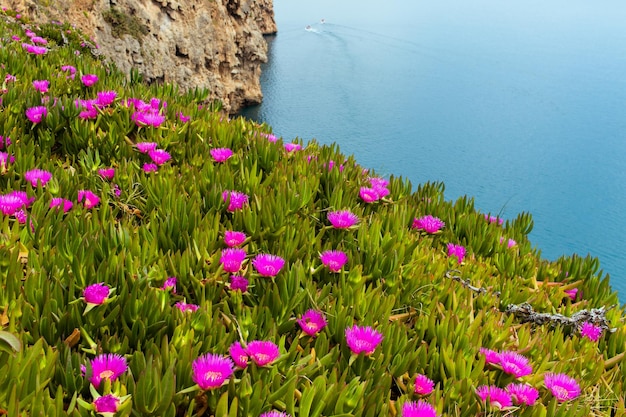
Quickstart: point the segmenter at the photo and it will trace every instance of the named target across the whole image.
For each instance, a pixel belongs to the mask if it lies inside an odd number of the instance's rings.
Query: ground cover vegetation
[[[135,72],[130,79],[91,55],[92,44],[66,24],[32,25],[13,11],[3,11],[0,28],[0,290],[0,415],[19,416],[303,416],[624,416],[624,312],[595,258],[573,256],[547,262],[528,239],[533,219],[525,212],[509,220],[475,210],[472,198],[446,201],[443,183],[426,183],[415,186],[400,177],[383,178],[342,154],[337,146],[277,138],[268,126],[222,115],[218,104],[206,103],[207,91],[180,92],[171,84],[145,86]]]

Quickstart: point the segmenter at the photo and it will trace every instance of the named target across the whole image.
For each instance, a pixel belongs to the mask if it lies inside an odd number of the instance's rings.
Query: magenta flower
[[[189,122],[188,121],[192,118],[189,116],[184,115],[182,112],[179,112],[178,115],[179,120],[183,123]]]
[[[0,135],[0,149],[5,149],[12,144],[10,137],[5,137]]]
[[[448,256],[450,257],[454,256],[458,258],[458,263],[462,262],[466,254],[466,248],[461,245],[451,244],[453,243],[448,243],[447,247],[448,249]]]
[[[102,354],[95,357],[91,362],[92,374],[90,378],[90,381],[96,388],[99,387],[102,380],[107,379],[114,382],[118,377],[126,371],[128,367],[126,360],[123,356],[116,354]]]
[[[48,43],[48,42],[46,39],[39,36],[33,36],[31,39],[32,42],[36,44],[42,44],[44,45]]]
[[[175,277],[168,277],[163,284],[161,288],[162,290],[166,291],[171,290],[172,294],[176,294],[176,290],[177,278]]]
[[[365,187],[361,187],[359,193],[359,195],[362,200],[367,203],[371,203],[375,201],[379,200],[380,197],[377,191],[372,188]]]
[[[329,221],[334,228],[338,228],[343,229],[349,228],[355,225],[359,220],[358,216],[348,210],[343,210],[339,211],[329,212],[327,216]]]
[[[383,198],[390,194],[390,190],[387,187],[389,183],[388,181],[382,178],[375,177],[371,177],[373,178],[370,178],[370,183],[372,188],[377,194],[379,199]],[[365,173],[367,172],[366,170]]]
[[[132,120],[135,121],[136,125],[140,126],[149,126],[158,127],[164,122],[166,118],[162,115],[155,111],[136,111],[131,117]]]
[[[420,400],[416,402],[412,401],[405,402],[402,407],[401,417],[438,417],[435,408],[430,404],[424,401]]]
[[[247,291],[249,283],[248,281],[245,277],[236,275],[232,275],[230,278],[230,288],[233,292],[238,290],[242,292],[243,293]]]
[[[575,301],[577,297],[579,290],[576,288],[572,288],[574,289],[566,290],[564,291],[567,296],[573,301]]]
[[[485,361],[487,365],[488,364],[493,365],[500,364],[500,353],[496,351],[489,349],[480,347],[480,353],[484,355],[486,359]]]
[[[233,151],[231,149],[227,148],[215,148],[210,150],[210,153],[215,162],[221,163],[226,161],[227,160],[233,155]]]
[[[297,151],[302,149],[302,147],[300,144],[294,143],[285,143],[284,146],[285,150],[289,153]]]
[[[0,151],[0,169],[5,169],[10,163],[14,163],[15,159],[13,155],[10,155],[7,153]]]
[[[512,406],[512,399],[510,395],[503,389],[496,386],[491,386],[481,385],[476,390],[477,395],[481,398],[482,401],[487,402],[493,407],[500,410],[504,408]]]
[[[236,273],[241,269],[242,263],[246,259],[246,254],[245,250],[236,248],[228,248],[223,250],[219,261],[222,265],[224,270],[229,273]]]
[[[284,259],[276,255],[264,254],[259,254],[253,259],[252,264],[256,270],[261,276],[268,277],[273,277],[277,275],[283,267],[285,263]]]
[[[38,91],[43,94],[48,92],[50,83],[48,80],[34,80],[32,83],[34,88]]]
[[[531,406],[535,404],[539,396],[538,390],[531,386],[527,384],[521,384],[511,383],[505,388],[507,392],[511,395],[513,402],[518,405],[527,405]]]
[[[76,68],[70,65],[64,65],[66,66],[62,66],[61,69],[64,72],[68,72],[71,74],[66,77],[67,78],[74,79],[76,71]]]
[[[260,366],[264,366],[270,364],[280,356],[280,352],[277,345],[270,341],[260,341],[256,340],[249,343],[246,349],[246,351],[250,358],[256,365]]]
[[[121,399],[112,394],[106,394],[108,395],[101,396],[95,399],[93,402],[94,409],[96,413],[102,414],[106,416],[112,416],[118,411]]]
[[[517,245],[517,242],[513,239],[509,238],[507,242],[507,248],[511,248]]]
[[[39,169],[34,169],[24,173],[24,177],[33,187],[37,187],[39,181],[44,188],[52,177],[52,173],[48,171]]]
[[[179,309],[182,313],[194,312],[198,310],[199,306],[195,304],[182,302],[178,301],[174,306]]]
[[[171,159],[171,156],[167,151],[159,149],[154,149],[156,150],[149,151],[148,154],[154,163],[158,165],[162,165]]]
[[[248,364],[249,355],[243,347],[240,342],[236,341],[229,347],[229,353],[236,366],[242,369],[246,368]]]
[[[234,247],[239,246],[244,243],[244,242],[246,238],[246,234],[242,232],[236,231],[225,231],[224,241],[227,246],[230,247]]]
[[[330,271],[335,273],[340,272],[343,267],[348,261],[348,257],[346,253],[342,251],[336,250],[329,250],[321,253],[320,258],[322,262]]]
[[[86,209],[90,209],[98,205],[100,201],[100,198],[90,190],[78,190],[78,197],[77,202],[83,202],[83,204]]]
[[[581,336],[585,337],[594,342],[598,341],[602,333],[602,328],[593,324],[594,323],[586,322],[581,325],[580,330]]]
[[[25,224],[27,220],[27,215],[25,211],[23,210],[18,210],[18,211],[14,213],[14,217],[17,219],[20,224]]]
[[[97,93],[97,97],[95,101],[95,105],[98,107],[105,107],[113,103],[116,99],[117,95],[116,91],[112,90],[108,90],[110,91],[102,91]]]
[[[21,217],[24,212],[20,213],[22,208],[29,206],[34,199],[30,199],[26,196],[25,192],[17,191],[12,191],[11,193],[0,195],[0,211],[3,215]]]
[[[142,153],[146,153],[146,154],[157,149],[157,143],[153,142],[138,142],[136,145],[137,149]]]
[[[261,414],[259,417],[291,417],[290,415],[284,412],[281,412],[273,410],[273,411],[266,412]]]
[[[512,375],[518,378],[532,373],[532,367],[529,363],[528,358],[516,352],[508,351],[502,351],[499,356],[500,360],[500,364],[504,372]]]
[[[67,213],[73,206],[73,205],[72,201],[62,198],[52,198],[49,208],[62,208],[64,213]]]
[[[580,395],[581,391],[578,382],[574,379],[563,373],[556,374],[552,373],[547,373],[544,377],[545,386],[549,389],[559,402],[565,402],[574,399]]]
[[[269,142],[273,143],[277,142],[278,138],[275,135],[266,133],[261,133],[261,135],[265,137]]]
[[[26,116],[32,123],[37,124],[41,122],[43,118],[47,117],[47,108],[44,106],[37,106],[26,109],[25,114]]]
[[[89,87],[93,86],[98,80],[98,76],[94,74],[86,74],[82,76],[81,77],[81,82],[82,82],[84,86]]]
[[[503,223],[503,219],[499,218],[496,216],[485,214],[484,216],[486,221],[487,220],[490,223],[498,223],[498,225],[502,225]]]
[[[228,203],[227,211],[232,212],[242,209],[244,205],[247,205],[249,199],[248,195],[235,191],[231,191],[227,190],[222,193],[222,197],[224,202]]]
[[[415,386],[414,393],[420,395],[424,395],[422,396],[428,395],[433,392],[434,386],[434,381],[433,381],[425,375],[421,374],[417,374],[415,381]]]
[[[353,327],[345,329],[345,335],[348,346],[353,353],[356,354],[364,353],[366,355],[371,355],[382,341],[383,339],[383,335],[371,327],[362,327],[355,325]]]
[[[422,217],[414,219],[413,223],[412,228],[419,230],[422,230],[429,234],[433,234],[439,231],[445,226],[445,222],[438,218],[431,215],[427,215]]]
[[[102,176],[104,178],[108,180],[112,180],[115,174],[115,169],[113,168],[104,168],[98,170],[98,174]]]
[[[144,163],[142,167],[142,170],[146,173],[156,172],[158,170],[158,166],[156,164],[152,163]]]
[[[301,328],[303,332],[310,336],[316,337],[319,333],[327,324],[326,320],[324,316],[321,312],[312,309],[308,309],[297,322]]]
[[[203,390],[211,390],[220,387],[234,372],[234,365],[231,359],[218,355],[207,353],[193,361],[192,366],[193,375],[192,376],[193,381]]]
[[[45,54],[49,50],[45,47],[39,46],[27,44],[28,43],[22,43],[22,47],[29,53],[35,55],[41,55]]]
[[[84,289],[83,294],[86,303],[96,305],[100,305],[104,303],[109,296],[110,288],[106,284],[102,283],[97,283],[88,286]]]

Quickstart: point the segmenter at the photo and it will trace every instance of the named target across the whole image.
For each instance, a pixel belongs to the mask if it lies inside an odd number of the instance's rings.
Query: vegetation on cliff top
[[[475,211],[471,198],[446,202],[442,183],[413,185],[400,178],[383,179],[341,154],[337,146],[282,142],[266,126],[224,116],[216,105],[206,105],[204,90],[180,94],[173,85],[147,86],[90,57],[77,34],[67,26],[30,27],[6,14],[0,26],[1,95],[0,126],[0,415],[239,416],[466,416],[485,415],[552,416],[624,416],[625,367],[622,363],[626,334],[617,297],[595,259],[574,256],[549,262],[527,240],[533,221],[527,213],[505,220]]]

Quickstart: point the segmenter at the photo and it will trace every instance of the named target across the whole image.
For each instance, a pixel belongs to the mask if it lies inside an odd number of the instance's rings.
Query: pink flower
[[[481,400],[486,402],[488,401],[491,406],[499,410],[508,407],[512,406],[512,401],[511,397],[505,390],[500,388],[496,386],[491,386],[481,385],[476,390],[477,395],[481,398]]]
[[[225,244],[229,247],[234,247],[239,246],[244,243],[244,242],[246,238],[246,234],[242,232],[236,231],[225,231],[225,235],[224,238]]]
[[[579,396],[581,391],[578,382],[574,379],[563,373],[556,374],[552,373],[547,373],[544,377],[545,386],[549,389],[559,402],[565,402],[574,399]]]
[[[297,322],[301,328],[303,332],[310,336],[316,337],[317,335],[327,324],[326,320],[324,316],[321,312],[312,309],[308,309]]]
[[[162,290],[166,291],[171,290],[172,294],[176,294],[176,290],[177,278],[175,277],[168,277],[163,284],[161,288]]]
[[[138,142],[136,145],[137,149],[142,153],[148,153],[157,149],[157,143],[153,142]]]
[[[375,177],[371,177],[373,178],[370,178],[370,183],[373,190],[378,194],[379,198],[383,198],[387,196],[390,192],[388,188],[387,187],[389,183],[388,181],[382,178]]]
[[[189,303],[182,302],[178,301],[174,306],[184,313],[191,312],[195,312],[199,307],[198,305]]]
[[[17,219],[20,224],[25,224],[27,220],[27,215],[25,211],[23,210],[18,210],[18,211],[14,213],[14,217]]]
[[[108,394],[99,397],[94,400],[93,404],[95,412],[107,416],[113,416],[118,410],[120,403],[120,398],[119,398],[112,394]]]
[[[108,180],[112,180],[115,174],[115,169],[113,168],[104,168],[98,170],[98,174],[102,176],[104,178]]]
[[[598,341],[602,333],[602,328],[593,324],[594,323],[586,322],[581,325],[580,330],[581,336],[585,337],[594,342]]]
[[[15,159],[13,155],[10,155],[7,153],[0,151],[0,169],[6,169],[9,163],[14,163]]]
[[[233,151],[231,149],[227,148],[215,148],[210,150],[210,153],[215,162],[221,163],[226,161],[227,160],[233,155]]]
[[[48,42],[46,39],[39,36],[33,36],[31,39],[32,42],[36,44],[44,44],[44,45],[48,43]]]
[[[33,123],[36,124],[41,122],[43,118],[47,117],[47,108],[44,106],[37,106],[26,109],[25,113],[27,118]]]
[[[321,253],[320,258],[322,262],[330,271],[335,273],[340,272],[343,267],[348,261],[348,257],[346,253],[342,251],[336,250],[329,250]]]
[[[236,273],[241,269],[242,263],[246,259],[246,254],[245,250],[236,248],[228,248],[223,250],[219,261],[222,265],[224,270],[229,273]]]
[[[39,169],[34,169],[24,173],[24,177],[33,187],[37,187],[38,183],[41,183],[42,187],[45,187],[52,177],[52,173],[48,171]]]
[[[111,381],[114,381],[128,369],[126,360],[123,356],[116,354],[102,354],[95,357],[91,362],[91,367],[92,373],[90,381],[96,388],[99,387],[102,380],[107,379]]]
[[[329,212],[327,216],[329,221],[334,228],[338,228],[343,229],[349,228],[355,225],[359,220],[358,216],[348,210],[343,210],[339,211]]]
[[[289,153],[297,151],[302,149],[302,147],[300,144],[294,143],[285,143],[284,146],[285,150]]]
[[[228,203],[227,211],[232,212],[242,209],[244,205],[247,205],[249,197],[246,194],[235,191],[226,190],[222,193],[222,197],[224,202]]]
[[[148,152],[149,157],[151,158],[154,163],[158,165],[162,165],[171,159],[171,156],[167,151],[159,149],[155,149]]]
[[[249,343],[246,349],[247,353],[253,362],[259,366],[264,366],[270,364],[280,356],[280,352],[277,345],[270,341],[260,341],[256,340]]]
[[[291,417],[290,415],[284,412],[281,412],[273,410],[273,411],[266,412],[261,414],[259,417]]]
[[[496,351],[490,349],[484,348],[480,348],[480,353],[484,355],[486,359],[485,360],[486,364],[488,364],[495,365],[500,364],[500,353]]]
[[[79,114],[79,118],[83,120],[94,119],[96,119],[98,115],[98,109],[92,106],[88,106],[90,107],[86,107],[86,109],[81,111]]]
[[[76,68],[70,65],[66,65],[61,67],[61,70],[65,72],[69,72],[71,74],[66,77],[67,78],[74,79],[76,71]]]
[[[73,205],[72,201],[62,198],[52,198],[52,199],[50,203],[50,208],[62,208],[64,213],[67,213],[73,206]]]
[[[12,144],[10,137],[5,137],[0,135],[0,149],[5,149]]]
[[[109,296],[110,288],[106,284],[102,283],[97,283],[88,286],[84,289],[83,294],[86,303],[90,304],[99,305],[103,304]]]
[[[97,93],[97,97],[95,103],[95,105],[102,108],[107,106],[111,104],[116,100],[117,95],[116,91],[110,90],[108,91],[102,91]]]
[[[190,116],[186,116],[181,112],[178,113],[179,120],[183,123],[185,123],[189,121],[190,120]]]
[[[135,121],[136,125],[140,126],[149,126],[158,127],[165,121],[165,117],[157,112],[153,111],[136,111],[131,117],[132,120]]]
[[[98,76],[94,74],[86,74],[82,76],[81,77],[81,82],[82,82],[84,86],[89,87],[93,86],[98,80]]]
[[[354,325],[353,327],[345,329],[345,335],[348,346],[353,353],[356,354],[364,353],[366,355],[370,355],[374,352],[376,348],[383,340],[383,335],[369,326],[365,327]]]
[[[529,363],[528,358],[516,352],[508,351],[502,351],[499,356],[500,360],[500,366],[502,367],[503,371],[514,376],[518,378],[532,373],[532,367]]]
[[[513,247],[517,245],[517,242],[513,239],[509,238],[507,243],[507,247],[509,248]]]
[[[263,133],[260,134],[265,137],[266,137],[267,140],[272,143],[275,143],[278,139],[275,135],[271,134]]]
[[[574,289],[566,290],[564,291],[571,300],[574,301],[576,300],[579,290],[576,288],[572,288]]]
[[[378,193],[372,188],[365,187],[361,187],[359,193],[360,198],[365,202],[367,203],[371,203],[375,201],[379,200],[380,197]]]
[[[156,164],[152,163],[144,163],[142,167],[142,170],[146,173],[156,172],[158,170],[158,166]]]
[[[484,216],[486,221],[487,220],[490,223],[497,223],[500,225],[502,225],[504,220],[497,217],[486,214]]]
[[[453,243],[448,243],[447,247],[448,249],[448,256],[450,257],[454,256],[458,258],[458,263],[462,262],[466,254],[466,248],[461,245],[451,244]]]
[[[445,226],[445,222],[438,218],[431,215],[427,215],[422,217],[414,219],[412,227],[413,228],[418,230],[422,230],[429,234],[433,234],[437,232]]]
[[[236,341],[229,347],[229,353],[236,366],[243,369],[247,367],[249,357],[247,352],[242,346],[240,342]]]
[[[234,373],[234,365],[231,359],[218,355],[207,353],[193,361],[192,366],[193,373],[192,378],[202,390],[210,390],[218,388]]]
[[[41,55],[46,54],[47,50],[48,51],[46,47],[31,45],[26,43],[22,43],[22,47],[29,53],[35,55]]]
[[[246,292],[249,284],[248,280],[245,277],[236,275],[232,275],[230,278],[230,289],[233,291],[239,290],[243,293]]]
[[[34,88],[41,93],[47,93],[49,89],[50,82],[47,80],[34,80],[32,83]]]
[[[23,207],[25,206],[24,201],[18,196],[12,193],[0,195],[0,211],[4,215],[10,216],[15,214],[17,212]]]
[[[416,402],[411,401],[405,402],[402,407],[401,417],[437,417],[436,411],[432,405],[424,401],[420,400]]]
[[[257,271],[261,276],[268,277],[273,277],[277,275],[283,267],[285,263],[284,259],[280,257],[275,255],[265,254],[259,254],[253,259],[252,264]]]
[[[415,381],[415,386],[414,393],[420,395],[428,395],[433,392],[434,385],[434,381],[422,374],[417,374]]]
[[[77,202],[83,202],[83,204],[86,209],[90,209],[97,206],[100,202],[100,198],[90,190],[78,190],[78,197]]]
[[[518,405],[527,405],[531,406],[535,404],[539,396],[538,390],[531,386],[527,384],[521,384],[511,383],[505,388],[507,392],[511,395],[513,401]]]

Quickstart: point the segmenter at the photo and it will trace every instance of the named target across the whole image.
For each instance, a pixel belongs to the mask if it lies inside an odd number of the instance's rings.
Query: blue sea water
[[[610,0],[594,3],[586,0],[523,1],[479,0],[469,2],[446,0],[391,0],[384,2],[369,0],[274,0],[278,34],[269,38],[269,62],[263,67],[262,84],[265,102],[244,112],[247,117],[266,122],[287,141],[297,137],[307,141],[314,138],[323,143],[337,142],[345,154],[354,154],[359,163],[384,175],[401,175],[416,184],[428,181],[444,181],[447,200],[466,195],[473,196],[478,209],[512,219],[522,211],[532,213],[535,225],[530,239],[548,260],[575,253],[597,257],[623,302],[626,298],[626,163],[626,2]]]

